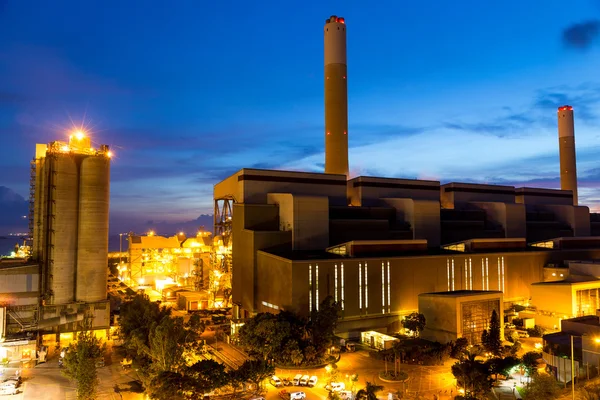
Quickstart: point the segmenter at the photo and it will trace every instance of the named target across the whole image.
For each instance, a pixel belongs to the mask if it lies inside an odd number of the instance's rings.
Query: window
[[[344,291],[344,265],[345,264],[341,263],[341,272],[340,270],[341,278],[341,309],[344,310],[344,298],[345,300]]]
[[[312,312],[313,308],[312,307],[312,266],[313,265],[309,264],[309,312]]]
[[[454,260],[447,259],[447,283],[448,291],[454,291],[455,289],[454,278],[455,280],[454,267]]]
[[[498,290],[504,292],[504,257],[498,257]]]
[[[359,263],[359,309],[362,309],[362,265],[363,264]]]
[[[486,258],[482,258],[482,290],[489,290],[489,264],[487,256]]]
[[[338,302],[338,266],[339,265],[335,264],[334,281],[334,298],[335,302]]]
[[[472,268],[472,259],[470,258],[468,259],[469,265],[469,282],[470,290],[473,290],[473,284],[472,279],[473,281]]]
[[[319,269],[318,264],[316,264],[315,269],[315,283],[316,281],[315,290],[316,299],[315,302],[316,309],[318,312],[319,308]]]
[[[388,314],[390,311],[391,303],[390,298],[391,300],[390,289],[390,263],[388,260],[387,265],[387,300]]]
[[[368,266],[366,262],[365,263],[364,269],[365,267],[364,276],[364,281],[365,299],[365,309],[368,309]]]
[[[381,265],[381,285],[382,305],[382,314],[386,313],[385,312],[385,299],[386,301],[385,292],[385,286],[386,288],[385,281],[385,269],[384,262],[382,262]]]

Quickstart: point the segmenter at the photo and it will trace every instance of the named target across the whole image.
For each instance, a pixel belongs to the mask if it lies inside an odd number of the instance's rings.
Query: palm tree
[[[370,382],[366,382],[366,387],[358,391],[356,397],[357,400],[377,400],[377,396],[376,393],[383,390],[383,386],[377,385]]]

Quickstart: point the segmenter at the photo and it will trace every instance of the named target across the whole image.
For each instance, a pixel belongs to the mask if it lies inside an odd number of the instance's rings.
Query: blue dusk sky
[[[29,190],[29,166],[36,144],[66,139],[73,124],[88,126],[94,143],[110,145],[115,154],[111,175],[111,231],[151,229],[154,225],[177,226],[212,212],[212,185],[243,167],[322,171],[324,162],[323,24],[332,13],[345,18],[347,25],[350,163],[352,176],[367,175],[559,188],[559,174],[556,108],[567,103],[574,107],[581,202],[600,212],[600,1],[531,0],[514,3],[473,0],[449,1],[240,1],[113,1],[109,0],[61,1],[0,0],[0,185],[26,198]]]

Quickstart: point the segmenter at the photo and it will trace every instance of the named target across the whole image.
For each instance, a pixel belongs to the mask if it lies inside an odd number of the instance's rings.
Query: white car
[[[307,386],[308,382],[310,378],[308,375],[303,375],[300,381],[299,385],[302,386]]]
[[[276,387],[280,387],[282,386],[282,382],[278,377],[274,375],[271,379],[271,383]]]
[[[308,386],[310,387],[314,387],[317,383],[318,379],[317,376],[311,376],[308,382]]]
[[[306,395],[304,392],[300,391],[298,392],[294,392],[290,393],[290,400],[302,400],[306,399]]]
[[[337,392],[339,392],[345,390],[345,383],[343,382],[333,382],[329,385],[327,385],[326,389],[330,391]]]
[[[293,379],[293,385],[295,386],[299,386],[300,384],[301,378],[302,380],[302,376],[301,374],[297,374]]]

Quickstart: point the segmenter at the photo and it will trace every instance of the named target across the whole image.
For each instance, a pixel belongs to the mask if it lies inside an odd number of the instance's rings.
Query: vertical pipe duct
[[[108,156],[103,153],[98,155],[91,155],[86,157],[81,161],[79,195],[79,212],[76,285],[76,301],[92,302],[106,300],[106,293],[108,249],[109,203],[109,190],[110,162]]]
[[[324,54],[325,94],[325,173],[348,175],[349,170],[348,155],[348,133],[347,88],[346,41],[346,27],[344,18],[332,16],[325,21],[324,32]]]
[[[577,184],[576,157],[574,133],[574,128],[573,107],[566,105],[558,108],[558,118],[559,150],[560,164],[560,178],[562,190],[571,190],[573,194],[573,205],[578,205],[578,191]]]

